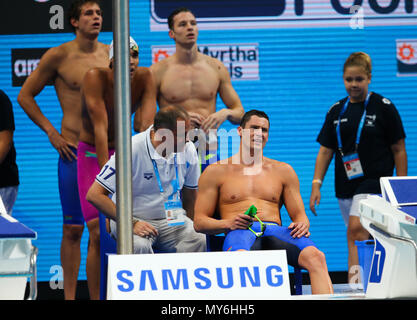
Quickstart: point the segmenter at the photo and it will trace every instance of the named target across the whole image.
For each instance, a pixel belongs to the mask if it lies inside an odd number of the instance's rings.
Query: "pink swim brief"
[[[87,223],[92,220],[98,217],[98,210],[91,204],[86,200],[86,195],[89,189],[95,180],[96,175],[100,172],[99,164],[98,164],[95,146],[80,141],[78,145],[77,156],[78,160],[77,162],[77,166],[78,186],[81,205],[82,210],[84,218]],[[109,157],[114,154],[114,149],[109,149]]]

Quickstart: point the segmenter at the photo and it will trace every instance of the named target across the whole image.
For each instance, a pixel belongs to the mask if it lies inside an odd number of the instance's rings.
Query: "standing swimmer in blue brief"
[[[60,254],[63,271],[64,291],[65,299],[72,300],[76,298],[77,281],[81,259],[81,241],[85,223],[82,213],[79,196],[77,177],[77,147],[82,124],[81,109],[81,84],[86,73],[89,69],[97,67],[105,67],[109,66],[108,46],[98,41],[98,37],[101,29],[103,20],[99,0],[73,0],[68,13],[69,21],[76,35],[75,39],[49,49],[45,53],[40,60],[36,69],[32,72],[23,85],[17,100],[27,115],[40,129],[46,133],[52,146],[59,152],[58,169],[58,185],[62,209],[63,220],[62,237]],[[35,98],[45,87],[49,82],[53,82],[62,112],[61,127],[60,133],[42,111]],[[91,279],[98,276],[94,270],[94,262],[87,258],[87,277]],[[90,299],[99,299],[99,288],[88,281]],[[88,237],[98,239],[100,235],[90,233]]]
[[[319,251],[309,237],[309,222],[305,212],[302,199],[300,194],[298,177],[291,166],[285,163],[270,159],[263,156],[263,149],[268,139],[269,131],[269,118],[263,111],[253,110],[246,112],[237,131],[241,138],[239,152],[230,158],[211,165],[202,173],[199,182],[199,189],[195,206],[194,225],[196,231],[208,234],[226,233],[223,251],[267,249],[286,249],[289,264],[293,266],[300,266],[308,270],[313,294],[329,294],[333,293],[332,283],[328,273],[325,255]],[[281,226],[280,209],[284,203],[292,222],[288,227]],[[221,219],[213,218],[217,209]]]

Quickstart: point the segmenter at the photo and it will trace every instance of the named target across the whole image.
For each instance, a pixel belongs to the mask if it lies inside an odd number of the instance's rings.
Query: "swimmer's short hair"
[[[187,111],[183,108],[179,106],[168,106],[160,109],[155,116],[154,121],[154,130],[156,131],[159,129],[168,129],[172,131],[172,132],[176,132],[177,128],[177,120],[181,120],[185,121],[189,119],[189,115]]]
[[[101,10],[100,0],[76,0],[72,2],[70,7],[68,11],[68,22],[70,26],[73,30],[75,32],[76,28],[72,25],[71,20],[72,19],[77,20],[75,21],[79,20],[81,13],[81,8],[84,4],[89,3],[93,3],[97,4],[100,8]]]
[[[269,124],[270,124],[270,121],[268,116],[265,112],[260,110],[253,109],[248,111],[243,115],[243,116],[240,123],[240,127],[244,128],[244,127],[248,121],[249,121],[252,116],[258,116],[258,117],[267,119]]]
[[[192,11],[189,9],[185,7],[180,7],[176,9],[168,16],[168,26],[170,30],[173,30],[174,28],[174,17],[178,14],[182,12],[189,12],[193,14],[194,15]]]

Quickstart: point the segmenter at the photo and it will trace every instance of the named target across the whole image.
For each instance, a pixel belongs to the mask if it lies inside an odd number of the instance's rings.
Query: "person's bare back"
[[[107,117],[107,128],[108,148],[115,148],[115,127],[114,104],[114,74],[112,69],[108,68],[95,68],[88,71],[85,78],[90,78],[91,83],[89,84],[99,96],[101,102],[106,111]],[[136,112],[140,107],[144,107],[144,103],[149,104],[145,99],[145,93],[152,97],[153,84],[149,68],[143,67],[136,67],[131,82],[131,100],[132,114]],[[82,97],[81,101],[82,105],[82,126],[79,140],[95,146],[95,136],[93,123],[89,114],[86,102],[86,96],[82,87],[81,92]],[[145,127],[149,125],[149,121],[154,119],[147,115]],[[153,101],[154,99],[149,99]]]
[[[106,68],[95,68],[88,71],[84,79],[89,79],[89,87],[93,87],[94,91],[100,99],[103,108],[106,112],[107,118],[107,135],[109,146],[109,148],[114,148],[114,92],[113,87],[114,83],[113,76],[113,70]],[[95,139],[94,128],[91,117],[88,110],[86,101],[85,86],[81,90],[81,101],[82,123],[82,127],[80,133],[80,140],[91,145],[95,145]],[[93,102],[97,104],[97,101]]]

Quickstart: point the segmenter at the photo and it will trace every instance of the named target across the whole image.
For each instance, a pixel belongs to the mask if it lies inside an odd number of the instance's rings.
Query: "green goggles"
[[[248,228],[251,232],[255,234],[255,236],[259,238],[260,237],[263,235],[266,229],[266,224],[261,221],[257,216],[257,208],[253,205],[252,204],[244,214],[248,215],[253,218],[256,218],[260,224],[261,228],[261,231],[259,232],[254,231],[251,227],[253,225],[251,224]]]

